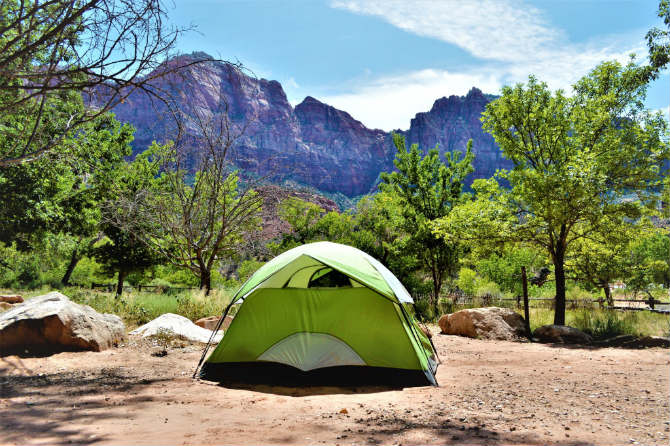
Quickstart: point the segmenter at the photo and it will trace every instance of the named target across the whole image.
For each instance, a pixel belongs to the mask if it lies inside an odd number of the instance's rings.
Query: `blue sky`
[[[257,0],[241,1],[219,0],[176,0],[176,7],[169,14],[178,25],[195,25],[198,30],[185,36],[179,43],[182,52],[203,51],[223,59],[240,61],[257,76],[280,81],[294,106],[309,95],[346,111],[369,127],[387,130],[408,128],[410,120],[416,113],[428,110],[437,98],[454,94],[463,95],[474,85],[487,93],[498,93],[502,85],[523,82],[531,72],[552,87],[569,90],[572,83],[601,61],[614,59],[626,61],[631,51],[646,59],[645,33],[653,26],[663,26],[657,15],[658,0],[570,0],[556,1],[498,0]],[[647,104],[650,108],[668,110],[670,99],[670,76],[667,72],[649,88]]]

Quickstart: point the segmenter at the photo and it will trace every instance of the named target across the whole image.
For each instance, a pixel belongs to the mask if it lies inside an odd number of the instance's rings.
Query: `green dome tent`
[[[222,382],[228,380],[331,384],[342,383],[390,384],[401,386],[435,384],[436,354],[431,343],[402,304],[413,303],[412,298],[396,277],[376,259],[353,247],[329,242],[316,242],[291,249],[263,265],[237,292],[221,318],[219,326],[233,305],[239,304],[239,309],[224,336],[200,370],[200,378]],[[207,355],[206,347],[199,366]]]

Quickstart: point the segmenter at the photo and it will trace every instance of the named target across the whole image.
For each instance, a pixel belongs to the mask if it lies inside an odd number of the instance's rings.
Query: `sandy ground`
[[[151,356],[157,349],[145,341],[130,341],[128,345],[99,353],[87,352],[58,354],[41,358],[0,357],[0,444],[456,444],[654,444],[669,445],[670,423],[669,395],[670,353],[660,348],[643,350],[566,348],[546,345],[474,340],[437,334],[434,338],[443,362],[437,374],[440,387],[395,389],[373,388],[293,388],[258,386],[251,388],[227,388],[190,378],[200,354],[200,346],[170,349],[166,357]]]

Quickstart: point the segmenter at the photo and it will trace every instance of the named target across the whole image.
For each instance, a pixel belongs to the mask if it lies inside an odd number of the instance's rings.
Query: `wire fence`
[[[665,314],[670,314],[670,302],[662,301],[651,297],[647,299],[621,299],[613,298],[611,302],[615,305],[609,305],[605,298],[595,299],[566,299],[566,307],[570,309],[599,307],[605,309],[627,311],[650,311]],[[456,291],[440,297],[440,299],[448,299],[455,306],[472,306],[476,307],[497,306],[515,306],[522,309],[523,303],[523,298],[519,296],[509,298],[487,294],[480,296],[469,295],[461,291]],[[554,307],[555,298],[536,298],[528,297],[529,305],[536,307],[548,306],[552,308]],[[430,300],[430,294],[419,294],[414,296],[416,301],[425,300]],[[534,303],[539,305],[532,305]]]

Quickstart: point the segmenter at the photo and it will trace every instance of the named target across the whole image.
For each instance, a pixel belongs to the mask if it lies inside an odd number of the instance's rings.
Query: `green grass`
[[[574,327],[588,334],[597,339],[602,339],[624,334],[639,336],[670,336],[670,316],[646,311],[623,311],[605,310],[598,308],[579,308],[566,310],[566,325]],[[530,308],[530,325],[532,331],[541,326],[553,324],[554,312],[551,308]],[[516,311],[523,315],[523,309],[516,309]]]

